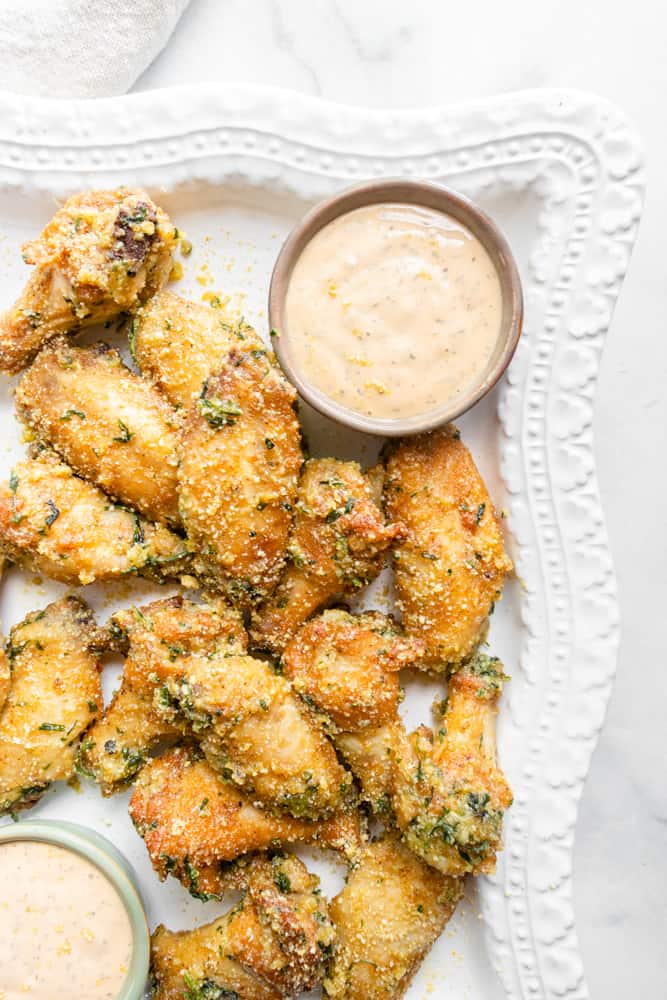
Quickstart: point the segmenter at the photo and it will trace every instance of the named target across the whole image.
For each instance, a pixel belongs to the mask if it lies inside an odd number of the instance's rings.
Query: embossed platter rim
[[[172,191],[225,181],[280,198],[291,193],[308,202],[357,180],[396,175],[440,179],[485,203],[484,198],[533,199],[535,224],[522,256],[527,321],[523,340],[497,400],[501,426],[499,449],[519,576],[523,584],[521,645],[513,684],[509,686],[500,728],[500,750],[515,787],[516,801],[507,821],[506,847],[494,877],[483,881],[480,891],[490,957],[508,997],[540,1000],[561,995],[582,1000],[588,995],[576,940],[571,893],[572,856],[576,809],[611,687],[615,667],[618,614],[614,579],[595,476],[592,429],[592,405],[601,349],[627,265],[641,210],[643,183],[641,146],[620,111],[594,96],[562,91],[526,92],[447,109],[375,111],[344,107],[274,89],[238,85],[189,87],[93,102],[43,101],[0,94],[0,200],[50,194],[58,197],[81,186],[129,180]]]

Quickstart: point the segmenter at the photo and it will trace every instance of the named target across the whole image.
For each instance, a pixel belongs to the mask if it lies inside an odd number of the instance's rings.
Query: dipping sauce
[[[501,329],[503,306],[500,278],[485,247],[464,225],[442,212],[406,203],[384,203],[365,206],[342,215],[315,233],[295,263],[285,298],[285,322],[295,365],[306,380],[344,407],[370,417],[390,420],[422,415],[451,401],[479,382],[491,360]]]
[[[112,884],[97,867],[75,852],[44,842],[16,840],[0,844],[0,1000],[54,1000],[61,997],[75,997],[87,1000],[114,1000],[122,987],[129,967],[133,943],[130,921],[122,901]]]

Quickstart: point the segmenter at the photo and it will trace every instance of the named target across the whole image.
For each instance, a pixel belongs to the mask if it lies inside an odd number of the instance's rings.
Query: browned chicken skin
[[[175,415],[163,398],[148,382],[131,372],[123,363],[117,351],[103,344],[79,348],[64,338],[57,338],[44,348],[21,379],[16,395],[18,413],[42,443],[50,445],[78,474],[101,487],[108,495],[138,511],[151,521],[165,522],[175,526],[179,525],[177,486],[177,435]]]
[[[158,291],[169,278],[177,235],[166,214],[154,204],[144,191],[119,188],[115,190],[86,192],[72,196],[55,215],[38,238],[24,245],[23,256],[26,263],[36,266],[19,300],[0,319],[0,369],[14,374],[27,364],[43,344],[59,333],[68,333],[92,324],[105,322],[123,313],[132,311]]]
[[[253,615],[251,635],[257,647],[280,653],[303,621],[338,595],[353,593],[372,580],[380,571],[386,549],[403,534],[400,524],[386,523],[375,499],[375,482],[373,474],[364,474],[357,463],[328,458],[310,460],[304,465],[299,482],[294,524],[289,543],[289,563],[273,596]]]

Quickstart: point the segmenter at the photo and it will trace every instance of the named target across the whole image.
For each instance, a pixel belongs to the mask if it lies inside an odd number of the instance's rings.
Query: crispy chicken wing
[[[148,522],[133,511],[111,502],[101,490],[79,478],[51,452],[41,451],[38,455],[18,463],[12,471],[8,483],[0,484],[0,548],[11,561],[23,563],[38,572],[74,586],[134,573],[159,579],[168,576],[178,576],[189,569],[190,558],[186,543],[165,527]]]
[[[80,738],[93,720],[102,704],[99,665],[95,652],[97,633],[92,613],[83,601],[70,596],[49,605],[43,610],[29,615],[11,630],[6,650],[12,671],[12,683],[4,707],[0,713],[0,813],[33,805],[53,781],[69,779],[74,772],[75,757]]]
[[[242,320],[237,320],[219,309],[185,299],[171,292],[163,291],[144,305],[134,318],[130,342],[133,354],[142,372],[148,376],[176,408],[189,408],[194,398],[199,396],[204,382],[211,373],[218,370],[232,348],[243,350],[261,349],[263,344],[253,329]]]
[[[43,349],[20,381],[16,395],[18,413],[42,443],[51,445],[76,473],[100,486],[107,494],[137,510],[151,521],[179,524],[176,468],[177,437],[174,411],[151,385],[126,367],[117,351],[104,344],[79,348],[64,338],[57,338]]]
[[[23,259],[36,267],[23,292],[14,306],[0,318],[0,369],[13,374],[25,366],[44,343],[58,333],[67,333],[88,325],[104,322],[124,312],[131,312],[161,289],[169,276],[176,239],[174,229],[165,213],[155,205],[144,191],[119,188],[115,190],[86,192],[71,197],[52,219],[38,238],[23,245]]]
[[[402,441],[388,459],[385,489],[385,504],[389,516],[403,522],[408,528],[407,536],[393,553],[397,599],[406,630],[426,640],[428,651],[422,665],[432,670],[443,671],[468,657],[484,637],[489,615],[501,594],[505,577],[512,567],[505,552],[499,520],[490,497],[468,450],[462,442],[456,428],[451,425],[440,430]]]
[[[359,815],[353,811],[342,811],[323,821],[314,822],[276,815],[258,808],[252,798],[221,778],[193,747],[174,748],[146,765],[135,785],[130,805],[130,815],[138,832],[145,842],[153,866],[163,880],[168,873],[179,878],[192,894],[202,898],[222,895],[226,889],[229,863],[249,853],[298,842],[309,843],[331,848],[351,857],[362,845],[362,830]]]
[[[446,877],[426,865],[406,848],[395,836],[386,836],[365,848],[349,875],[344,890],[330,903],[330,913],[335,927],[336,937],[324,984],[325,996],[339,1000],[394,1000],[403,996],[422,960],[449,920],[463,892],[463,880]]]
[[[381,569],[384,551],[396,540],[403,536],[400,524],[386,524],[375,498],[375,477],[371,474],[365,475],[357,463],[325,458],[308,460],[303,468],[299,483],[294,523],[289,545],[289,563],[273,596],[254,614],[251,634],[257,646],[279,654],[302,622],[337,595],[353,593],[374,578]]]
[[[398,763],[397,794],[394,799],[398,822],[407,845],[431,865],[446,874],[493,872],[497,851],[501,848],[503,814],[512,803],[512,793],[495,759],[495,721],[498,700],[505,677],[502,664],[497,658],[477,654],[454,674],[450,681],[446,705],[437,735],[421,726],[411,738],[412,752],[403,753]]]
[[[221,371],[207,379],[199,399],[192,405],[183,430],[179,475],[181,515],[191,543],[197,552],[197,571],[236,603],[247,605],[266,597],[275,586],[284,563],[299,470],[302,462],[299,425],[294,408],[296,394],[277,368],[266,349],[231,351]]]
[[[360,782],[362,796],[377,812],[384,812],[388,807],[393,790],[394,760],[400,744],[401,726],[397,709],[402,695],[397,672],[411,665],[423,654],[425,647],[420,640],[403,636],[400,629],[392,619],[375,611],[355,616],[339,609],[327,610],[306,623],[289,643],[282,658],[284,672],[303,699],[322,715],[336,747]]]
[[[221,603],[196,604],[177,596],[118,613],[112,619],[109,629],[111,643],[127,653],[120,686],[101,718],[94,723],[81,745],[77,764],[79,771],[97,782],[105,795],[114,794],[130,782],[150,757],[189,732],[188,724],[180,718],[166,720],[153,705],[158,681],[153,668],[156,655],[174,663],[176,656],[195,650],[211,652],[220,647],[226,651],[245,652],[246,638],[239,614]]]
[[[257,858],[250,867],[243,901],[214,922],[192,931],[172,932],[160,925],[153,935],[151,967],[155,1000],[224,1000],[279,1000],[314,988],[322,981],[326,959],[332,948],[334,933],[325,901],[318,888],[319,881],[297,858],[277,856],[270,859]]]

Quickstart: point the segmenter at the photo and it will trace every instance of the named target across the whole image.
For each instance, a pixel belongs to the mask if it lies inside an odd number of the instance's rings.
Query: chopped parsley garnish
[[[210,426],[216,429],[226,426],[231,426],[235,424],[237,418],[241,415],[242,410],[238,403],[233,400],[225,399],[221,399],[217,397],[208,397],[199,400],[199,405],[200,411]]]
[[[121,433],[113,438],[113,441],[121,443],[127,443],[134,437],[134,433],[130,431],[126,424],[122,420],[118,419],[118,425]]]

